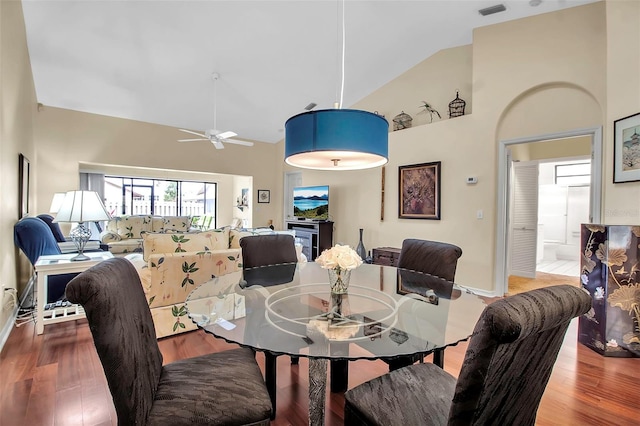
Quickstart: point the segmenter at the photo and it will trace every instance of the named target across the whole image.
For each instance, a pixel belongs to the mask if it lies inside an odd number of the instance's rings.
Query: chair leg
[[[298,365],[299,363],[299,357],[295,356],[292,356],[290,357],[291,361],[291,365]]]
[[[444,362],[444,348],[440,348],[433,351],[433,363],[438,366],[438,367],[443,368]]]
[[[277,356],[269,352],[265,352],[265,381],[272,405],[272,409],[271,420],[275,419],[276,413],[276,380],[277,366],[276,359],[277,361]]]

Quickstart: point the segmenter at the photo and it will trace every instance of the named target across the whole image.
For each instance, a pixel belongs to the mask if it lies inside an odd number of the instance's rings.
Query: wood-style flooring
[[[80,320],[47,326],[43,335],[37,336],[32,323],[13,330],[0,356],[0,426],[74,425],[104,426],[117,424],[111,398],[86,320]],[[538,411],[537,425],[638,425],[640,421],[640,359],[604,357],[577,343],[577,321],[569,329]],[[299,365],[291,365],[288,356],[278,357],[277,415],[271,424],[277,426],[308,424],[308,362],[301,357]],[[179,359],[234,347],[199,330],[159,340],[165,363]],[[349,388],[387,372],[387,366],[381,361],[361,361],[352,362],[349,369]],[[326,425],[342,425],[344,402],[342,394],[333,394],[327,391]],[[459,373],[467,343],[446,349],[445,369],[455,376]],[[257,359],[263,369],[264,356],[258,353]]]

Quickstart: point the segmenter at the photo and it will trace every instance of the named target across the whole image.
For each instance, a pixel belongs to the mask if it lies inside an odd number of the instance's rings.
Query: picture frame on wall
[[[29,215],[29,191],[30,169],[30,163],[27,157],[20,153],[19,156],[19,218],[20,219]]]
[[[258,203],[270,203],[270,190],[258,190],[258,194],[257,199],[258,199]]]
[[[627,182],[640,181],[640,112],[614,121],[614,183],[622,183]]]
[[[414,219],[423,219],[440,220],[440,199],[441,161],[427,163],[408,165],[399,167],[399,218]]]

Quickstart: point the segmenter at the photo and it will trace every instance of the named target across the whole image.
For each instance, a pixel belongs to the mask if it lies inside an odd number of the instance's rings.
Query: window
[[[590,162],[586,162],[582,163],[574,163],[560,164],[555,166],[555,183],[559,185],[575,186],[584,185],[589,185],[591,180],[590,176],[591,172],[591,166]]]
[[[214,228],[215,222],[217,183],[137,178],[114,176],[105,176],[105,205],[112,216],[148,214],[163,216],[201,216],[206,215],[214,218]]]

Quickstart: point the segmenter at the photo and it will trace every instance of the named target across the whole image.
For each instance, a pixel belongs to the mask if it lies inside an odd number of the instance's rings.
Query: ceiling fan
[[[253,142],[235,139],[230,139],[238,135],[236,132],[230,131],[224,131],[224,132],[217,130],[217,104],[216,89],[217,81],[220,77],[219,74],[214,72],[212,76],[214,83],[214,115],[213,128],[205,130],[204,134],[184,129],[179,129],[180,131],[198,136],[200,138],[184,139],[179,139],[178,142],[191,142],[195,141],[208,140],[214,145],[216,149],[224,149],[223,142],[246,146],[253,146]]]

